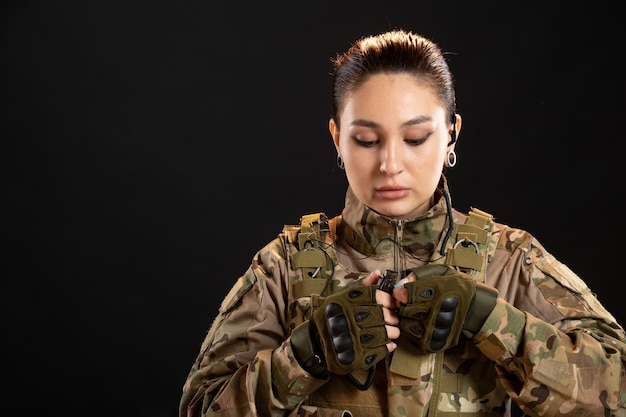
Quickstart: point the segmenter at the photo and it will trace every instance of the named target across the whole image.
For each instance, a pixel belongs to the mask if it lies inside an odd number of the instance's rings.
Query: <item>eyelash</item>
[[[368,148],[370,148],[381,142],[379,140],[371,141],[366,141],[362,140],[357,137],[353,136],[353,140],[359,145]],[[405,142],[411,146],[418,146],[422,144],[427,140],[430,135],[431,134],[427,134],[427,135],[421,138],[417,139],[405,139]]]

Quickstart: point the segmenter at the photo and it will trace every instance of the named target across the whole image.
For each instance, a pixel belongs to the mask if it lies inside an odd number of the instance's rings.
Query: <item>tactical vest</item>
[[[302,216],[300,225],[285,225],[283,231],[284,242],[287,249],[287,261],[290,272],[290,282],[289,305],[295,300],[305,297],[314,297],[332,293],[335,288],[332,282],[333,268],[337,261],[333,246],[338,227],[342,227],[340,215],[329,220],[324,213],[315,213]],[[490,214],[475,208],[471,208],[465,224],[455,223],[449,239],[441,239],[436,252],[445,254],[445,257],[437,257],[432,263],[444,263],[472,276],[476,281],[485,282],[486,263],[497,247],[497,239],[491,239],[494,222]]]
[[[342,235],[352,243],[350,236],[351,230],[346,230],[340,215],[329,220],[324,213],[315,213],[302,216],[300,225],[285,225],[282,236],[287,249],[287,260],[290,277],[289,306],[291,329],[311,317],[312,313],[322,304],[324,297],[334,292],[342,283],[333,279],[333,268],[337,264],[334,243],[337,230],[341,229]],[[484,282],[487,263],[497,247],[498,237],[492,237],[494,223],[491,215],[473,207],[469,212],[465,223],[455,223],[453,228],[447,239],[441,239],[435,253],[446,256],[433,256],[431,263],[444,263],[472,276],[477,281]],[[439,392],[454,392],[457,382],[454,376],[449,374],[442,374],[443,352],[437,352],[435,356],[436,365],[433,380],[435,385],[432,396],[429,416],[436,415],[437,405],[433,402],[437,400]],[[410,346],[400,346],[395,350],[390,366],[391,371],[408,378],[416,378],[418,369],[413,366],[415,361],[411,360],[412,352]],[[363,276],[370,274],[364,272],[356,275]]]

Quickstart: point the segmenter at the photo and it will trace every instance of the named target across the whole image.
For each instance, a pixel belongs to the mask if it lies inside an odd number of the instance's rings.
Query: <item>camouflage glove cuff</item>
[[[376,286],[358,286],[344,289],[326,298],[322,306],[314,312],[309,325],[312,332],[313,345],[318,346],[323,355],[328,371],[335,374],[347,375],[356,370],[368,370],[389,353],[386,344],[390,342],[386,330],[382,307],[376,303]]]
[[[476,282],[468,275],[453,269],[445,265],[428,265],[411,270],[417,277],[416,281],[404,284],[408,291],[408,303],[399,309],[401,332],[406,335],[425,353],[431,353],[457,345],[462,330],[476,332],[482,325],[484,321],[495,305],[496,290],[483,285],[478,292]]]

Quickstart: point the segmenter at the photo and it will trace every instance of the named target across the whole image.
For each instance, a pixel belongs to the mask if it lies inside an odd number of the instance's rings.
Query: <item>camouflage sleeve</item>
[[[281,243],[278,238],[257,253],[250,267],[239,279],[222,302],[217,315],[201,346],[199,354],[185,382],[179,408],[179,417],[264,415],[271,416],[286,416],[288,412],[298,408],[307,395],[326,382],[309,376],[297,363],[291,350],[286,326],[287,274]]]
[[[585,283],[571,270],[546,251],[536,239],[526,233],[526,238],[512,251],[510,243],[521,237],[514,231],[503,240],[494,257],[494,264],[488,267],[487,282],[499,289],[500,297],[495,308],[474,340],[481,351],[496,363],[496,369],[507,392],[528,415],[547,417],[571,415],[600,416],[626,415],[626,337],[623,329],[614,318],[600,303]]]

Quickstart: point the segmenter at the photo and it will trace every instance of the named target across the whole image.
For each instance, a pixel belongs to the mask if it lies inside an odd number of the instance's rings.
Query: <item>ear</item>
[[[340,136],[339,129],[333,118],[330,118],[329,123],[329,131],[333,139],[334,144],[338,154],[341,154],[340,150],[339,141]]]
[[[454,126],[450,125],[450,141],[447,147],[448,151],[453,150],[458,140],[462,124],[462,119],[460,115],[461,114],[456,113],[455,116],[455,122]],[[451,136],[454,135],[454,137]]]

